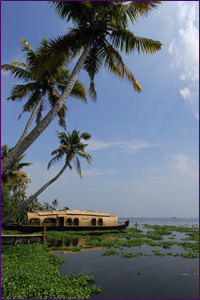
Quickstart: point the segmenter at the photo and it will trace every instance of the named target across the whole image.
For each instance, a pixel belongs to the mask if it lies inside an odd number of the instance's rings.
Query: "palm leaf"
[[[133,84],[133,87],[136,91],[141,92],[142,90],[141,86],[139,84],[131,72],[126,66],[124,63],[122,58],[118,51],[116,51],[107,41],[105,42],[104,42],[101,54],[104,59],[105,63],[105,66],[107,66],[109,70],[110,71],[115,75],[119,76],[119,78],[126,79]]]
[[[7,64],[3,64],[2,66],[1,64],[1,69],[6,71],[10,73],[14,78],[23,79],[26,83],[26,81],[31,80],[33,79],[32,75],[30,71],[24,69],[17,66]]]
[[[143,38],[135,36],[132,32],[127,30],[128,29],[122,29],[118,30],[113,30],[110,36],[110,40],[111,40],[113,46],[120,49],[120,51],[126,50],[124,51],[127,53],[134,53],[136,49],[139,54],[142,50],[143,53],[148,53],[152,54],[161,49],[162,44],[158,41],[155,41],[151,39]]]
[[[58,154],[49,161],[47,168],[48,169],[54,164],[61,159],[62,159],[62,158],[64,154],[65,153],[59,152]],[[52,154],[54,152],[53,150]]]
[[[39,88],[38,83],[32,82],[34,83],[29,83],[22,85],[16,85],[11,89],[11,93],[10,97],[7,98],[7,100],[14,100],[12,101],[18,100],[22,100],[22,98],[29,94],[29,93],[34,91],[34,90]]]

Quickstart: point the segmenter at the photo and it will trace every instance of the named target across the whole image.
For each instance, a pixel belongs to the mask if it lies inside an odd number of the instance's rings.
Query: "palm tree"
[[[52,205],[54,209],[55,211],[57,206],[58,207],[59,204],[57,199],[56,198],[53,202],[52,200]]]
[[[20,162],[24,159],[25,155],[25,154],[21,156],[9,167],[11,168],[7,169],[1,176],[1,179],[3,183],[7,185],[10,189],[11,191],[16,192],[21,189],[22,190],[24,190],[27,186],[27,185],[30,181],[29,177],[28,179],[27,177],[27,173],[20,170],[24,167],[26,167],[32,165],[32,163],[28,163]],[[2,145],[1,148],[1,160],[5,158],[12,150],[14,148],[8,148],[8,146],[6,145]]]
[[[128,1],[130,2],[119,1],[50,1],[51,6],[55,8],[58,13],[62,18],[73,22],[74,28],[67,34],[54,40],[50,41],[48,50],[44,56],[46,49],[43,50],[40,59],[40,71],[46,68],[52,60],[58,64],[66,58],[73,58],[82,52],[60,97],[53,107],[43,119],[29,134],[12,152],[2,163],[2,172],[8,166],[19,156],[26,151],[29,147],[46,128],[51,122],[63,106],[71,92],[81,69],[84,68],[89,75],[91,82],[89,91],[91,95],[95,100],[97,96],[95,91],[94,78],[103,65],[113,74],[132,83],[135,90],[139,92],[142,90],[132,73],[124,63],[119,51],[125,51],[126,54],[134,53],[135,51],[153,54],[161,49],[161,42],[135,36],[128,28],[128,19],[133,24],[136,22],[139,16],[146,16],[162,2],[158,1]],[[35,73],[39,70],[35,68]]]
[[[70,70],[62,68],[66,62],[66,59],[60,63],[51,62],[48,66],[40,72],[34,70],[39,69],[40,63],[41,49],[47,50],[49,46],[46,37],[42,41],[41,46],[38,50],[34,52],[29,43],[25,39],[21,38],[23,49],[26,53],[27,58],[26,63],[16,62],[9,64],[5,64],[1,66],[1,69],[7,71],[13,76],[26,82],[25,84],[18,84],[13,87],[11,91],[11,95],[6,99],[11,101],[21,100],[28,95],[28,101],[24,104],[22,112],[19,117],[20,118],[23,112],[32,112],[22,135],[17,144],[19,144],[27,135],[31,124],[36,114],[36,124],[38,125],[41,120],[44,104],[44,96],[47,94],[50,107],[52,108],[60,96],[57,89],[62,92],[70,76]],[[71,92],[71,96],[75,97],[87,102],[86,93],[86,87],[79,81],[76,82]],[[67,108],[64,104],[57,114],[59,118],[58,124],[66,129],[65,117],[67,112]]]
[[[59,147],[50,154],[54,156],[49,162],[47,168],[49,169],[55,162],[60,161],[65,156],[65,162],[63,167],[57,175],[45,184],[33,195],[29,199],[8,215],[2,219],[2,224],[6,222],[6,221],[17,213],[26,206],[31,204],[34,199],[39,195],[49,186],[59,178],[63,173],[67,167],[72,170],[71,162],[74,161],[75,168],[81,178],[82,178],[81,166],[80,162],[79,157],[85,158],[90,165],[92,159],[90,155],[85,151],[87,144],[82,143],[82,140],[87,140],[91,138],[91,135],[88,133],[82,133],[81,136],[77,130],[73,130],[72,134],[63,132],[57,131],[60,143]]]

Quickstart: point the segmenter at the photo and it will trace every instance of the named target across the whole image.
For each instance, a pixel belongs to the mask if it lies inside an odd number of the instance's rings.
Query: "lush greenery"
[[[41,244],[36,243],[30,245],[2,246],[1,265],[1,298],[4,299],[86,299],[90,298],[92,293],[99,293],[101,289],[90,283],[94,283],[94,277],[81,274],[73,275],[69,277],[67,276],[61,276],[59,269],[64,260],[47,251],[44,250]]]

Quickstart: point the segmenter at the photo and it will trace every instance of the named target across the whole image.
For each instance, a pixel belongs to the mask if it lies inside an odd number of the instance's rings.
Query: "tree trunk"
[[[45,92],[43,92],[41,98],[33,111],[27,123],[24,131],[21,137],[18,141],[15,147],[17,147],[20,142],[27,136],[29,129],[34,118],[36,113],[40,107],[42,103]]]
[[[83,52],[75,66],[72,72],[68,82],[61,96],[50,111],[35,128],[19,143],[17,147],[16,147],[2,160],[1,165],[1,174],[2,174],[15,162],[17,158],[23,154],[29,147],[40,135],[47,127],[51,122],[62,107],[72,90],[77,79],[79,73],[83,65],[90,50],[92,42],[93,36],[89,37],[88,42],[85,47]]]
[[[34,199],[39,195],[50,185],[54,182],[60,177],[67,167],[68,165],[68,161],[67,161],[64,166],[61,170],[54,178],[49,181],[44,185],[33,195],[26,201],[9,214],[2,219],[1,221],[1,225],[5,223],[8,220],[15,215],[21,210],[28,205],[31,204]]]

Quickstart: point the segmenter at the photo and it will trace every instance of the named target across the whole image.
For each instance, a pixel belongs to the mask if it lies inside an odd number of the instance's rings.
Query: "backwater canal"
[[[173,245],[168,249],[144,244],[140,246],[126,247],[122,249],[115,249],[119,254],[107,256],[102,255],[107,249],[103,249],[93,250],[90,248],[83,249],[84,252],[71,253],[63,250],[54,252],[56,256],[63,258],[67,261],[61,265],[60,273],[68,275],[82,273],[85,275],[93,275],[95,278],[95,284],[101,288],[102,292],[99,294],[93,294],[91,299],[199,299],[199,258],[184,258],[180,256],[174,256],[176,253],[189,253],[178,245]],[[188,226],[198,226],[198,221],[185,219],[180,220],[146,219],[137,219],[137,227],[145,232],[147,229],[143,227],[143,224],[163,225]],[[164,236],[164,241],[180,241],[188,236],[183,233],[173,232],[173,235]],[[122,253],[131,253],[135,254],[140,253],[139,256],[128,258],[124,257]],[[164,255],[160,256],[154,255],[153,250],[161,251]],[[130,227],[135,225],[135,219],[130,222]],[[168,255],[169,251],[173,254]]]

